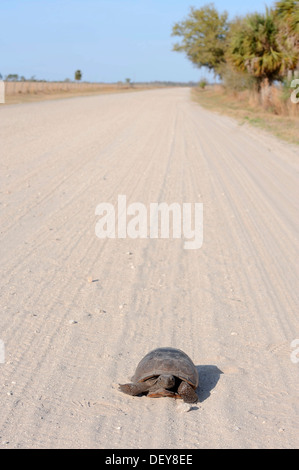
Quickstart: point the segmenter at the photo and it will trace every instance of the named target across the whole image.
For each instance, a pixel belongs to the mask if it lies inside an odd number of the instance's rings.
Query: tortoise
[[[199,381],[198,371],[189,356],[181,350],[169,347],[162,347],[154,350],[150,352],[139,362],[134,375],[131,379],[133,383],[121,384],[119,386],[120,391],[133,396],[145,394],[149,397],[164,397],[181,398],[187,403],[195,403],[199,400],[196,391]]]

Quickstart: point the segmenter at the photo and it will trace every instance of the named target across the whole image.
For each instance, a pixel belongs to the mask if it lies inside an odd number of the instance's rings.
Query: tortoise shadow
[[[220,378],[220,375],[224,373],[215,365],[200,365],[196,367],[199,374],[199,385],[196,391],[199,398],[199,402],[203,402],[210,396],[211,392],[216,386]]]

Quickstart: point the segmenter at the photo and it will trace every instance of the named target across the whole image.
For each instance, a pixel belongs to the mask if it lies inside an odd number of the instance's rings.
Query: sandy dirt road
[[[5,346],[5,363],[0,365],[0,448],[169,448],[290,448],[299,446],[298,408],[299,372],[298,354],[291,343],[299,338],[297,273],[296,266],[298,223],[298,152],[295,148],[231,120],[206,111],[191,101],[189,89],[167,89],[129,94],[78,98],[0,108],[1,228],[0,240],[1,258],[0,336]],[[128,203],[140,202],[147,206],[153,202],[202,202],[204,206],[204,241],[201,250],[184,250],[181,239],[98,239],[95,234],[95,207],[102,202],[116,204],[118,195],[126,195]],[[127,396],[117,391],[117,384],[128,381],[141,357],[150,350],[162,346],[181,347],[194,361],[200,373],[199,403],[187,413],[180,400]]]

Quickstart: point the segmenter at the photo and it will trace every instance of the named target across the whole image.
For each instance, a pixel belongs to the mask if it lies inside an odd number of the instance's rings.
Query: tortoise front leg
[[[157,379],[153,380],[148,380],[144,382],[121,384],[119,386],[119,390],[126,394],[134,396],[139,395],[143,393],[148,392],[151,387],[155,384],[156,380]]]
[[[198,401],[198,397],[196,393],[196,392],[191,385],[186,382],[182,381],[178,388],[178,393],[184,401],[184,402],[189,403],[197,403]]]

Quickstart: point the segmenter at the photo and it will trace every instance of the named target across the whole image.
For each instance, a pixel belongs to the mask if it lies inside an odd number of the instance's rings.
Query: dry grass
[[[192,89],[192,95],[193,99],[205,108],[236,118],[242,124],[246,123],[265,129],[280,138],[292,143],[299,144],[299,104],[292,103],[290,99],[283,100],[279,90],[272,90],[271,98],[261,106],[259,95],[246,91],[233,93],[229,93],[221,86],[208,87],[204,90],[197,88]]]
[[[59,99],[68,98],[79,96],[86,96],[110,93],[116,93],[133,92],[153,88],[152,86],[146,85],[138,85],[130,86],[123,84],[109,84],[87,83],[49,82],[5,82],[5,104],[15,104]]]

